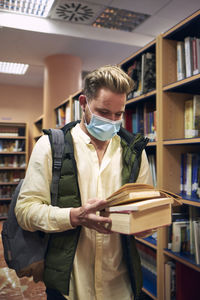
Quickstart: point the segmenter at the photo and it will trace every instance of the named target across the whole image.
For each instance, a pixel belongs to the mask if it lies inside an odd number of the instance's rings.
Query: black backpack
[[[39,231],[32,232],[23,230],[19,225],[16,218],[15,213],[15,207],[19,192],[23,182],[23,178],[17,186],[12,196],[7,220],[3,224],[2,234],[2,238],[4,253],[4,257],[8,267],[15,270],[18,277],[29,276],[27,277],[33,276],[35,282],[42,280],[43,271],[44,265],[44,260],[48,244],[49,234]],[[64,134],[62,130],[58,129],[50,129],[52,136],[52,145],[53,149],[52,153],[53,165],[52,173],[51,194],[51,205],[55,206],[57,202],[58,188],[58,184],[60,176],[60,172],[62,163],[62,159],[64,148]]]

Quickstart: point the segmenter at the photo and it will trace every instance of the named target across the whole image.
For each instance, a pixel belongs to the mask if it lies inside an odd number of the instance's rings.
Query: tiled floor
[[[16,275],[15,271],[8,268],[4,259],[1,235],[0,236],[0,300],[46,300],[45,289],[44,284],[41,282],[37,283],[37,284],[33,282],[32,278],[28,278],[26,277],[19,279]],[[0,223],[0,233],[2,229],[2,220]]]

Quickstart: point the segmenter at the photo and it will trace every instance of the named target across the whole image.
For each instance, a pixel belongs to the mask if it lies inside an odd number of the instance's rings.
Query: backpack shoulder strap
[[[121,138],[121,143],[123,150],[123,159],[124,163],[122,172],[122,176],[123,184],[127,183],[128,182],[135,182],[137,179],[139,173],[141,161],[141,155],[143,150],[146,146],[149,140],[139,133],[138,134],[134,134],[129,132],[125,129],[121,127],[121,128],[118,134]]]
[[[52,180],[50,189],[51,193],[51,204],[54,206],[58,205],[57,204],[58,190],[58,185],[60,177],[64,148],[64,132],[60,129],[50,129],[47,131],[43,131],[48,134],[52,149]],[[50,140],[50,136],[51,134],[51,138]]]

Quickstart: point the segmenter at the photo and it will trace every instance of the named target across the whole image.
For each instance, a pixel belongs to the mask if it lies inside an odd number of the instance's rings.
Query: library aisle
[[[45,300],[46,298],[45,288],[43,283],[41,282],[37,283],[37,284],[33,282],[32,278],[28,278],[26,277],[19,279],[16,274],[14,270],[11,270],[8,268],[4,259],[2,242],[1,235],[0,233],[0,299],[1,300],[36,300],[40,299],[41,300]],[[2,226],[3,222],[1,220],[0,225],[0,232],[2,231]]]

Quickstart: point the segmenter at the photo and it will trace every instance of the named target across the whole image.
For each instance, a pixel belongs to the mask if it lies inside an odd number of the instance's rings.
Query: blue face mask
[[[89,110],[92,115],[92,117],[89,124],[88,125],[85,121],[85,125],[89,133],[94,137],[99,140],[104,141],[108,140],[115,136],[120,129],[121,123],[122,125],[122,120],[114,121],[111,120],[94,114],[91,111],[89,105],[88,106]]]

